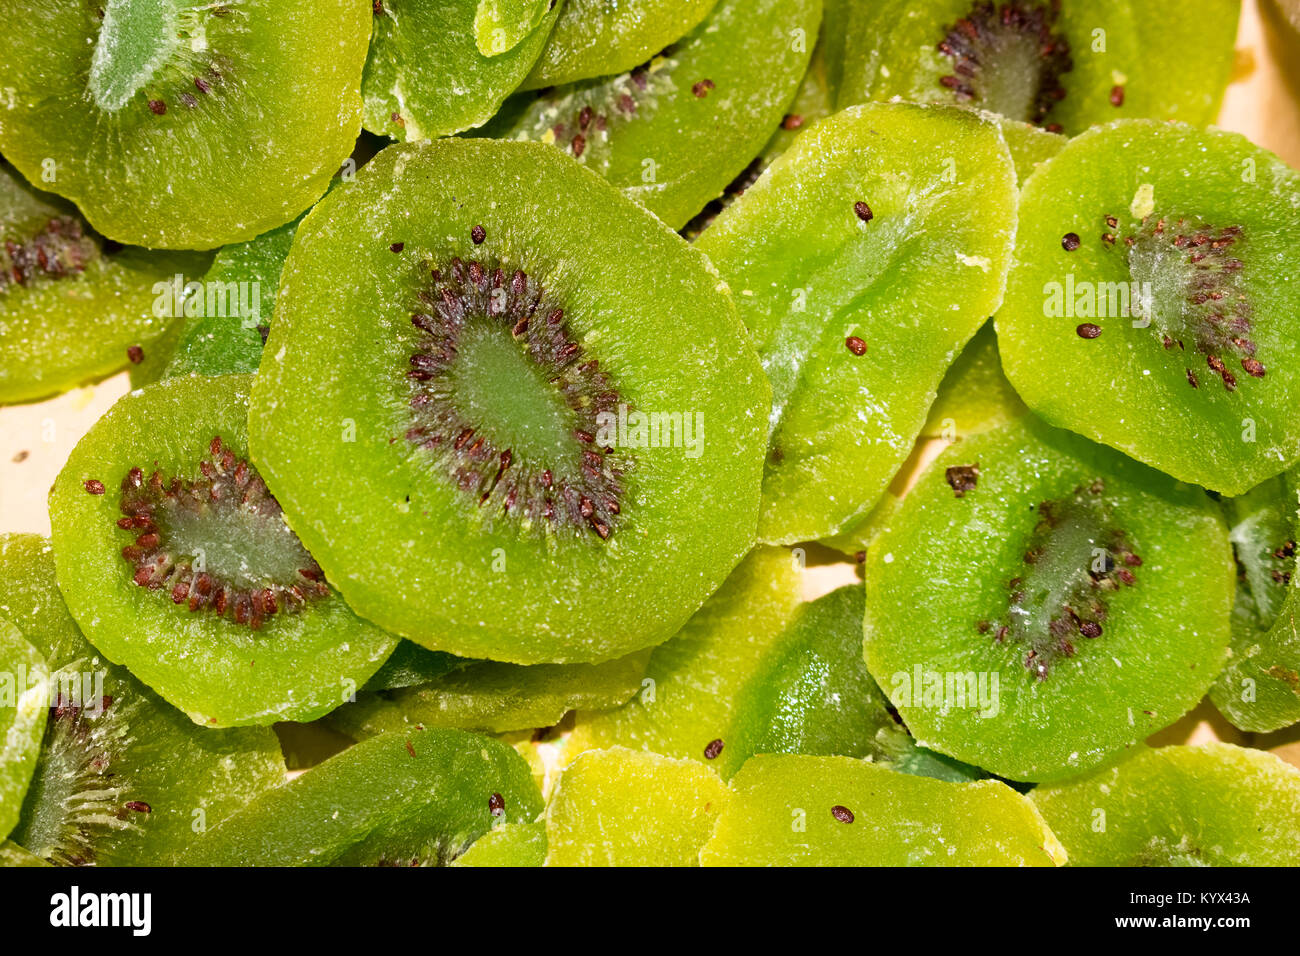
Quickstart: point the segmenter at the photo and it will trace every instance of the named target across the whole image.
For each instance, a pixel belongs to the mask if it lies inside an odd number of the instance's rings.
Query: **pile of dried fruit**
[[[50,537],[0,535],[0,863],[15,864],[1104,864],[1296,864],[1300,771],[1260,748],[1145,745],[1208,698],[1246,734],[1300,723],[1300,642],[1294,628],[1300,451],[1300,174],[1236,134],[1209,129],[1230,76],[1238,0],[1078,0],[108,0],[53,5],[1,0],[0,62],[0,404],[28,403],[129,368],[134,387],[81,438],[49,494]],[[803,572],[810,549],[855,557],[861,579],[808,602]]]

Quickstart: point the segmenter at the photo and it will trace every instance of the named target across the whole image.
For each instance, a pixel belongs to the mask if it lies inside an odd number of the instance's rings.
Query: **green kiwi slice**
[[[1295,269],[1294,243],[1300,239],[1300,174],[1234,133],[1133,119],[1081,134],[1026,181],[1022,197],[1022,221],[1004,307],[996,319],[1005,372],[1026,403],[1047,420],[1114,447],[1179,479],[1233,495],[1244,493],[1300,459],[1300,420],[1292,413],[1300,399],[1300,338],[1293,325],[1300,306],[1300,270]]]
[[[1272,754],[1222,743],[1197,746],[1174,746],[1142,750],[1123,761],[1074,780],[1036,788],[1029,796],[1064,845],[1074,866],[1296,866],[1300,861],[1294,824],[1300,813],[1300,771]]]
[[[6,868],[15,867],[46,867],[50,864],[14,843],[8,841],[0,842],[0,867]]]
[[[863,516],[878,501],[912,447],[945,372],[964,344],[999,306],[1016,226],[1015,176],[1010,156],[996,125],[966,111],[901,104],[876,104],[847,109],[806,131],[697,241],[730,285],[774,387],[760,539],[770,542],[793,542],[832,536]]]
[[[390,146],[317,206],[300,227],[282,274],[276,318],[253,389],[250,429],[254,461],[312,554],[357,613],[427,647],[461,656],[524,663],[606,661],[667,640],[719,584],[754,542],[767,390],[761,368],[728,297],[702,255],[598,177],[546,146],[475,139]]]
[[[1297,552],[1300,473],[1293,469],[1241,497],[1224,501],[1237,561],[1238,582],[1232,620],[1231,656],[1209,693],[1214,704],[1235,727],[1252,732],[1272,732],[1300,722],[1300,636],[1297,632]]]
[[[647,752],[618,748],[584,752],[561,773],[546,807],[547,866],[698,866],[699,854],[729,796],[727,787],[713,770],[693,760],[674,759]]]
[[[1177,720],[1206,693],[1226,658],[1234,575],[1224,519],[1208,496],[1099,446],[1030,417],[949,446],[926,470],[866,554],[865,656],[870,671],[920,743],[1009,779],[1039,781],[1079,774]]]
[[[541,53],[562,6],[555,2],[520,40],[512,44],[499,12],[484,14],[480,0],[375,0],[373,7],[373,32],[361,87],[364,100],[363,123],[368,131],[413,143],[478,127],[492,118],[507,96],[517,88]]]
[[[0,338],[6,343],[0,361],[0,405],[38,399],[105,376],[142,360],[171,323],[171,317],[155,308],[161,286],[173,281],[174,275],[192,275],[206,268],[207,256],[192,254],[163,255],[113,242],[95,232],[71,203],[30,186],[17,171],[0,159]]]
[[[360,127],[361,103],[358,88],[369,35],[369,10],[355,0],[240,0],[226,4],[189,0],[105,0],[101,3],[66,3],[47,9],[30,2],[15,3],[10,15],[25,28],[7,30],[0,41],[0,89],[6,90],[6,109],[0,110],[0,150],[26,177],[74,201],[98,231],[120,242],[156,248],[205,249],[252,238],[292,219],[317,200],[351,149]]]
[[[791,755],[761,755],[749,760],[734,778],[714,831],[699,856],[704,866],[1053,866],[1065,863],[1065,853],[1031,802],[998,780],[956,784],[892,771],[868,762],[842,757]]]
[[[760,547],[751,552],[719,589],[672,639],[653,650],[640,693],[623,707],[603,713],[578,712],[575,726],[565,745],[565,757],[580,755],[583,751],[621,746],[654,752],[667,757],[707,761],[727,777],[741,764],[728,746],[738,692],[767,663],[766,651],[774,646],[800,609],[800,571],[797,559],[786,549]]]
[[[522,89],[535,89],[623,73],[643,63],[695,29],[717,5],[718,0],[565,0],[558,20],[544,50],[522,85]]]
[[[197,842],[180,862],[198,866],[439,866],[451,863],[494,826],[533,822],[542,810],[542,801],[526,763],[511,747],[494,739],[454,730],[415,730],[371,738],[317,765],[281,788],[261,795]]]
[[[24,638],[21,631],[10,622],[0,618],[0,841],[9,834],[18,822],[20,809],[35,769],[44,732],[50,697],[50,676],[43,655]]]
[[[247,458],[248,375],[213,378],[175,378],[126,395],[78,443],[51,491],[50,508],[59,585],[85,635],[112,661],[119,663],[198,723],[214,727],[315,719],[347,700],[395,648],[396,637],[357,617],[327,583],[318,565],[285,523],[281,508]]]
[[[820,0],[722,0],[693,32],[641,65],[616,75],[555,88],[510,102],[483,133],[498,138],[546,142],[596,171],[675,229],[680,229],[746,169],[778,127],[805,74],[814,45],[820,10]]]
[[[499,825],[482,836],[450,865],[456,867],[540,867],[544,865],[547,853],[547,846],[545,821],[539,820],[531,823],[512,823]]]
[[[558,6],[559,0],[478,0],[473,19],[475,41],[479,51],[486,56],[496,56],[514,49],[529,36],[549,11]]]
[[[622,707],[602,712],[579,711],[563,752],[569,761],[590,749],[625,747],[706,763],[726,780],[754,753],[837,754],[881,761],[908,771],[944,778],[974,779],[979,771],[918,747],[866,670],[861,654],[862,586],[845,586],[806,604],[800,601],[800,556],[781,548],[760,548],[753,552],[675,638],[653,650],[637,695]]]
[[[300,219],[245,242],[228,245],[217,253],[209,269],[187,295],[185,286],[170,289],[173,298],[183,302],[184,317],[170,355],[158,375],[159,379],[191,374],[214,376],[256,373],[274,312],[280,275]]]
[[[1205,124],[1213,119],[1230,76],[1240,0],[1215,0],[1199,5],[1193,18],[1177,0],[885,0],[866,4],[836,3],[841,38],[835,49],[838,106],[894,99],[980,108],[1071,135],[1098,123],[1126,117],[1147,117]]]
[[[364,691],[387,691],[413,687],[434,682],[471,662],[442,652],[433,651],[401,638],[393,652],[363,686]]]
[[[368,692],[330,714],[329,725],[357,739],[414,726],[449,727],[495,733],[555,726],[571,709],[602,710],[623,705],[639,691],[651,651],[645,650],[599,664],[539,664],[527,666],[490,661],[469,662],[419,685]]]
[[[0,535],[0,612],[19,623],[51,668],[48,714],[39,758],[12,840],[40,859],[62,865],[163,865],[194,838],[258,794],[284,783],[285,765],[275,733],[266,728],[211,730],[198,727],[143,686],[124,669],[107,663],[82,637],[57,588],[53,549],[47,539],[34,535]]]

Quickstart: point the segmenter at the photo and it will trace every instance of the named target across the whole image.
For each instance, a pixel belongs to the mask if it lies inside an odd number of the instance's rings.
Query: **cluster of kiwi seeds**
[[[0,532],[0,861],[6,865],[1294,865],[1300,862],[1300,647],[1292,621],[1300,515],[1300,173],[1243,137],[1212,128],[1233,69],[1239,0],[1040,0],[126,0],[42,5],[16,0],[0,54],[0,420],[42,421],[47,399],[129,373],[130,390],[74,443],[49,494],[49,535]],[[15,450],[0,500],[24,492],[26,450]],[[808,600],[809,562],[842,586]],[[1189,743],[1198,721],[1221,742]]]

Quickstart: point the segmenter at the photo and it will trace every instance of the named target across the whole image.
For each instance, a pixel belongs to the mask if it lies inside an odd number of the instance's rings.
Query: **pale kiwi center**
[[[110,112],[121,109],[143,88],[175,53],[180,42],[177,26],[178,12],[176,0],[107,0],[104,6],[104,16],[92,58],[89,79],[89,89],[97,107]]]
[[[572,456],[574,451],[573,416],[562,394],[546,381],[540,367],[501,329],[484,323],[468,325],[462,333],[457,350],[457,360],[449,369],[450,391],[460,412],[469,420],[479,423],[481,433],[490,434],[496,444],[513,450],[521,459],[558,463]]]
[[[299,570],[305,563],[304,550],[293,533],[279,516],[236,507],[219,507],[200,510],[181,508],[160,510],[157,521],[160,529],[177,558],[187,558],[212,575],[239,588],[260,588],[276,582],[295,580]]]

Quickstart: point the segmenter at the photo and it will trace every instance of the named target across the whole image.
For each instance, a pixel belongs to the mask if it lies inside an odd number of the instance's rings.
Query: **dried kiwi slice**
[[[253,390],[250,426],[254,459],[305,544],[357,612],[401,635],[459,656],[523,663],[605,661],[666,640],[718,585],[753,542],[767,394],[763,373],[727,297],[703,257],[593,174],[543,145],[465,139],[390,146],[320,204],[301,225],[284,270],[275,322]]]
[[[869,670],[922,744],[1013,780],[1050,780],[1078,774],[1176,721],[1205,694],[1226,657],[1234,575],[1224,518],[1205,494],[1067,432],[1053,429],[1031,417],[952,445],[930,465],[866,554],[865,654]]]
[[[694,761],[673,759],[652,753],[618,748],[585,752],[562,772],[546,807],[547,866],[697,866],[699,854],[728,798],[727,787],[713,770]]]
[[[207,256],[196,254],[164,255],[118,244],[97,234],[69,202],[31,187],[14,168],[0,160],[0,339],[5,343],[0,360],[0,405],[38,399],[120,370],[141,356],[165,332],[170,318],[155,311],[160,283],[170,283],[177,274],[192,275],[206,268]]]
[[[866,670],[861,654],[862,588],[848,585],[809,603],[800,603],[799,557],[783,548],[757,548],[675,638],[654,650],[637,696],[621,708],[600,713],[580,711],[563,751],[569,761],[590,749],[625,747],[703,762],[727,779],[754,753],[836,754],[878,760],[910,772],[951,779],[975,779],[979,771],[917,747]]]
[[[1300,311],[1300,270],[1295,250],[1300,238],[1300,174],[1236,134],[1149,121],[1125,121],[1084,133],[1036,171],[1023,186],[1022,221],[1004,307],[996,319],[999,344],[1008,377],[1029,406],[1049,421],[1107,444],[1174,476],[1228,494],[1242,494],[1300,459],[1300,338],[1294,322]]]
[[[1053,866],[1065,863],[1065,853],[1030,801],[998,781],[956,784],[900,773],[866,762],[847,758],[792,755],[765,755],[749,760],[736,776],[713,833],[700,854],[704,866]]]
[[[448,727],[496,733],[554,726],[572,709],[604,710],[624,704],[639,691],[651,651],[646,650],[600,664],[539,664],[527,666],[489,661],[467,662],[443,675],[417,685],[364,693],[329,715],[329,725],[357,739],[415,726]]]
[[[671,640],[653,651],[641,692],[624,707],[605,713],[578,712],[575,728],[565,744],[565,756],[571,758],[587,750],[620,746],[650,751],[669,757],[722,762],[724,777],[741,765],[727,749],[737,693],[766,662],[765,652],[774,645],[801,607],[799,564],[788,550],[777,548],[757,548],[737,567],[721,587]]]
[[[947,367],[1000,302],[1016,226],[1015,176],[1010,156],[996,125],[966,111],[891,103],[852,108],[819,123],[799,139],[697,242],[729,283],[774,387],[760,537],[768,542],[791,542],[832,536],[868,512],[909,454]]]
[[[1223,743],[1146,749],[1121,762],[1078,779],[1035,789],[1029,796],[1065,846],[1073,866],[1296,866],[1300,861],[1295,829],[1300,812],[1300,771],[1271,754]]]
[[[496,740],[459,731],[413,729],[406,733],[382,735],[356,745],[312,768],[282,788],[262,795],[196,843],[180,862],[200,866],[437,866],[451,863],[494,826],[532,822],[542,810],[542,801],[526,763],[511,747]]]
[[[56,586],[53,550],[46,539],[33,535],[0,535],[0,612],[19,623],[52,668],[50,695],[41,704],[50,706],[39,762],[11,839],[42,859],[62,865],[162,865],[194,838],[261,792],[282,785],[286,771],[277,738],[269,728],[202,729],[146,689],[123,668],[106,663],[82,637]]]
[[[534,89],[622,73],[643,63],[696,28],[717,4],[716,0],[564,0],[563,9],[541,56],[522,85],[522,89]]]
[[[80,440],[51,491],[50,508],[59,585],[85,634],[109,659],[121,664],[198,723],[214,727],[315,719],[347,700],[395,648],[396,637],[357,617],[326,582],[319,566],[284,522],[280,507],[246,457],[248,376],[175,378],[126,395]]]
[[[745,170],[777,128],[806,71],[816,38],[821,0],[721,0],[710,15],[690,34],[630,72],[547,90],[536,97],[513,100],[483,132],[493,137],[531,140],[549,143],[596,171],[675,229],[680,229]]]
[[[184,303],[189,312],[181,324],[171,354],[161,369],[159,379],[191,374],[214,376],[256,373],[274,312],[280,274],[300,220],[296,220],[246,242],[231,244],[221,249],[191,295],[184,296]]]
[[[96,229],[116,241],[158,248],[205,249],[254,237],[294,218],[318,198],[351,149],[360,127],[359,81],[369,38],[369,10],[354,0],[243,0],[213,4],[200,0],[106,0],[45,6],[25,0],[10,0],[6,20],[25,25],[0,35],[0,89],[7,92],[7,109],[0,110],[0,150],[28,178],[76,202]]]
[[[466,867],[540,867],[544,865],[547,852],[545,821],[539,820],[532,823],[511,823],[498,825],[475,841],[465,853],[452,862],[451,866]]]
[[[35,769],[44,732],[50,697],[50,676],[43,655],[25,639],[21,631],[10,622],[0,618],[0,841],[13,830]]]
[[[1206,0],[1190,18],[1180,0],[885,0],[869,3],[837,3],[841,37],[835,51],[839,106],[894,99],[981,108],[1072,135],[1090,126],[1124,117],[1147,117],[1205,124],[1213,119],[1231,73],[1239,0]]]
[[[1300,722],[1300,636],[1297,632],[1297,571],[1298,507],[1300,500],[1300,472],[1293,469],[1241,497],[1224,502],[1237,561],[1238,581],[1232,621],[1231,655],[1210,693],[1215,705],[1233,725],[1245,731],[1270,732]]]
[[[517,88],[540,55],[562,6],[554,1],[521,40],[513,43],[499,13],[484,13],[482,0],[377,0],[373,4],[373,31],[362,83],[365,129],[405,141],[430,139],[479,126],[492,118],[507,96]]]

